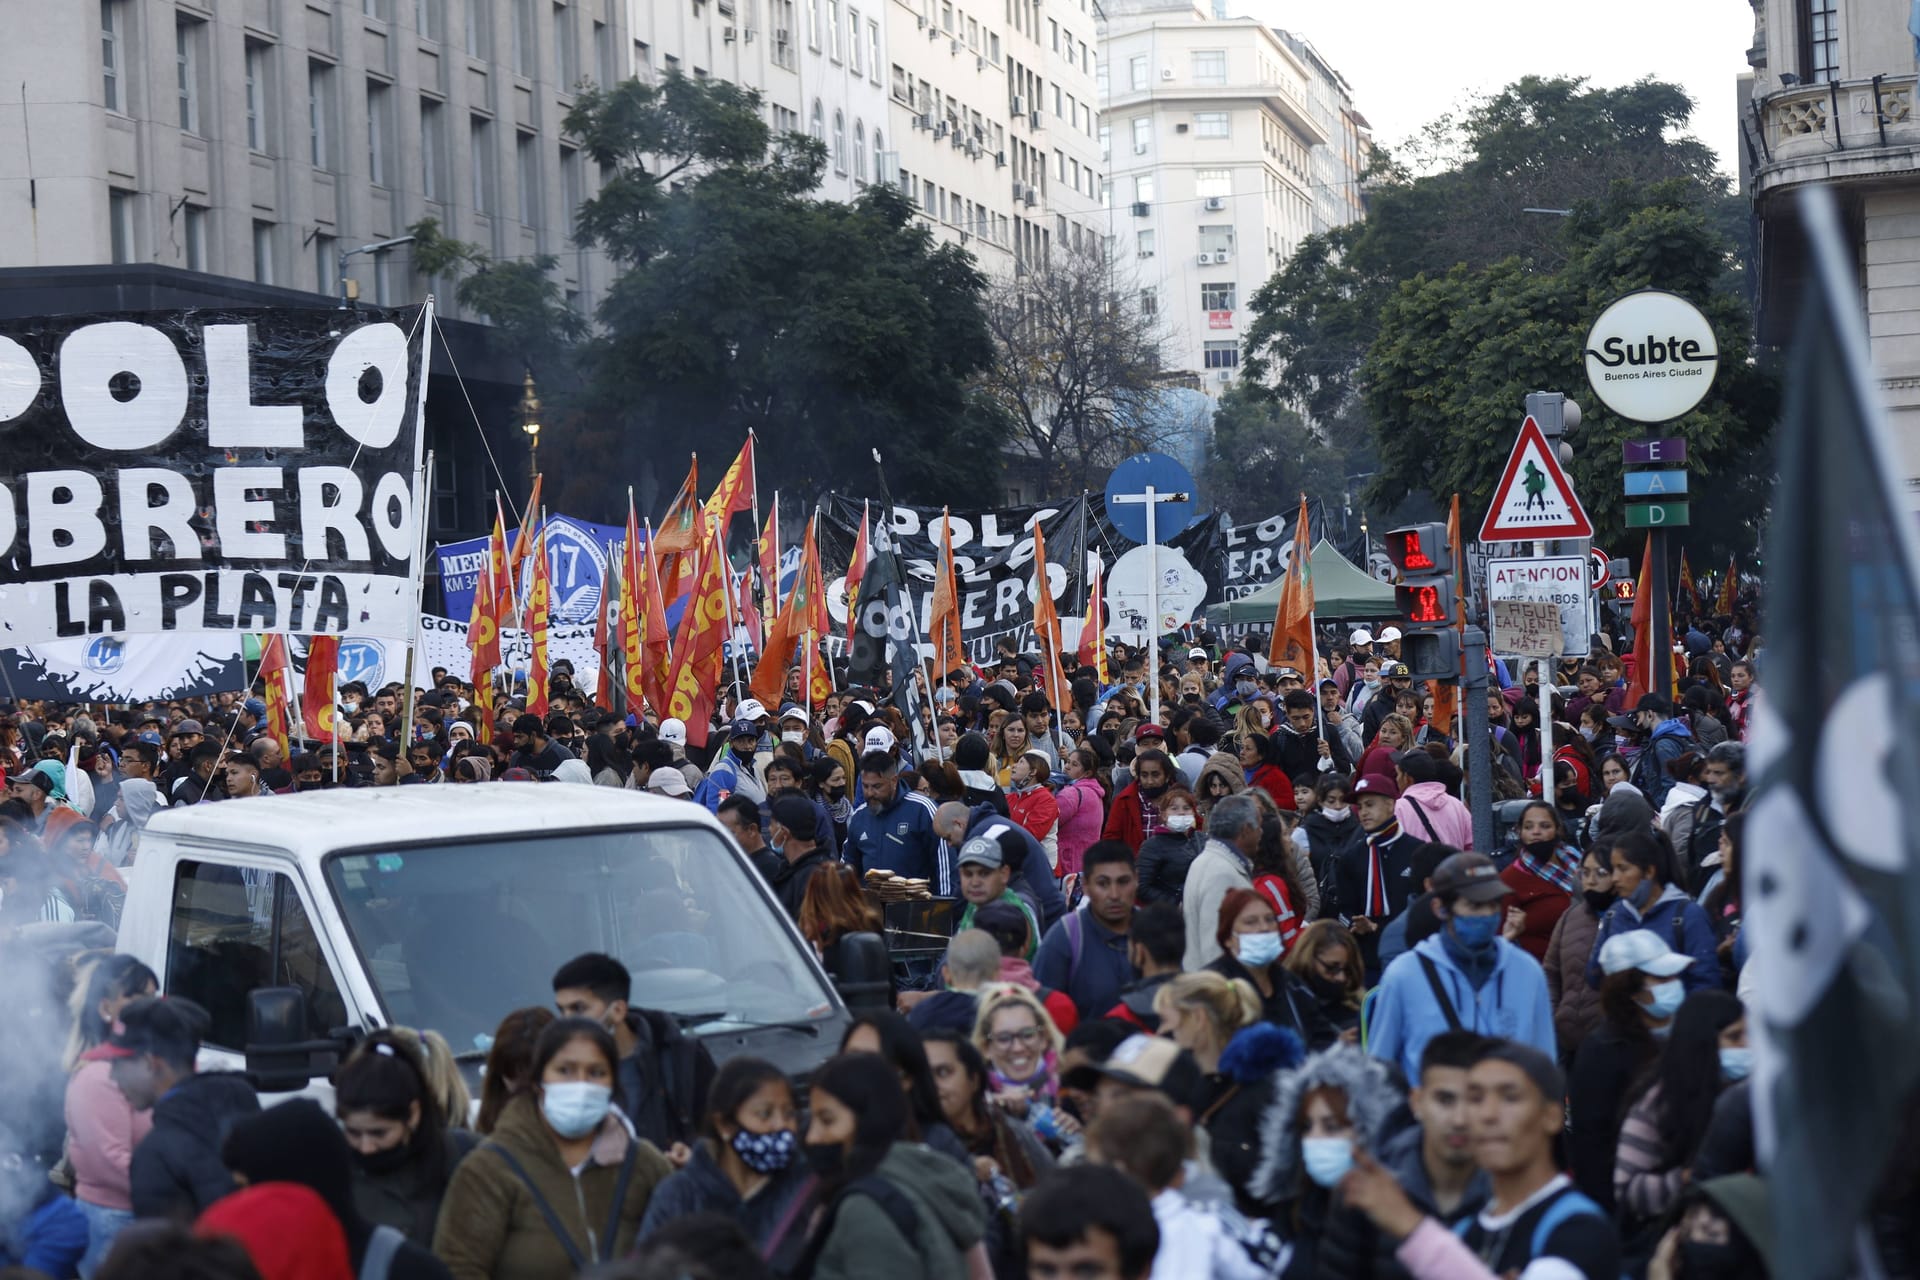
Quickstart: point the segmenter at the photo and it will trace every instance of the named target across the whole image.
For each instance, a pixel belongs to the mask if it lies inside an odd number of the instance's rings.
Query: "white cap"
[[[1373,643],[1373,636],[1369,630],[1363,628],[1352,631],[1349,642],[1353,645],[1365,645]]]
[[[1392,643],[1402,639],[1402,633],[1397,627],[1389,626],[1382,630],[1377,639],[1382,643]]]
[[[687,739],[687,732],[685,723],[677,718],[667,718],[659,724],[658,735],[661,740],[685,747]]]
[[[676,766],[653,769],[645,786],[648,791],[672,797],[681,797],[691,795],[691,789],[683,772]]]
[[[735,712],[735,718],[739,719],[758,720],[769,715],[760,700],[748,698],[739,703]]]
[[[1662,977],[1674,977],[1692,966],[1691,958],[1674,952],[1656,931],[1642,928],[1615,935],[1600,948],[1600,963],[1604,973],[1613,974],[1636,970]]]
[[[1203,648],[1197,647],[1189,649],[1188,658],[1204,660],[1207,658],[1207,653]]]
[[[896,744],[896,739],[892,731],[883,725],[876,725],[866,732],[863,743],[863,750],[867,752],[880,751],[890,751]]]

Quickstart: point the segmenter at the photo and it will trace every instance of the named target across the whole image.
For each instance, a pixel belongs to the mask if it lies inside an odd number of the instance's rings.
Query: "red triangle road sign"
[[[1594,529],[1558,459],[1535,419],[1528,415],[1509,458],[1480,531],[1480,542],[1591,538]]]

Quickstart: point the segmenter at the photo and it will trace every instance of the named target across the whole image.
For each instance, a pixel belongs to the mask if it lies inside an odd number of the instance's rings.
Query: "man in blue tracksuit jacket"
[[[880,753],[870,753],[860,761],[866,799],[851,815],[843,856],[863,877],[866,872],[879,867],[906,878],[926,878],[935,896],[956,896],[958,886],[944,883],[952,877],[939,858],[939,839],[934,833],[933,806],[926,798],[902,786],[890,760]]]
[[[1429,1039],[1448,1030],[1464,1030],[1529,1044],[1552,1059],[1556,1054],[1556,1039],[1545,976],[1537,960],[1500,936],[1509,890],[1489,856],[1476,853],[1458,853],[1443,861],[1432,877],[1436,913],[1446,921],[1441,930],[1394,960],[1384,972],[1367,1029],[1367,1051],[1373,1056],[1399,1064],[1407,1080],[1418,1080],[1420,1060]]]

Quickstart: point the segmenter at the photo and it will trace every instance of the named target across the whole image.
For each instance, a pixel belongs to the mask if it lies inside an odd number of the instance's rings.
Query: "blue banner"
[[[548,515],[545,526],[547,555],[553,588],[552,621],[558,625],[589,624],[595,622],[611,565],[616,561],[625,542],[625,528],[592,523],[560,515]],[[437,546],[445,615],[463,621],[470,617],[475,583],[486,567],[487,537]],[[517,530],[508,530],[509,554],[517,540]],[[523,568],[519,589],[524,597],[528,568]]]

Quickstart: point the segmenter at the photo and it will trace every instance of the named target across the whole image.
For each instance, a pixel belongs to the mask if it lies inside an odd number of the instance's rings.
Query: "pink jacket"
[[[1459,1237],[1429,1216],[1398,1246],[1394,1255],[1403,1268],[1417,1280],[1500,1280]]]
[[[1395,807],[1395,815],[1404,833],[1416,840],[1440,843],[1461,850],[1473,849],[1471,816],[1465,804],[1451,796],[1440,782],[1421,782],[1409,786],[1402,794]]]
[[[131,1210],[129,1171],[133,1150],[152,1128],[152,1111],[135,1111],[112,1080],[108,1061],[83,1062],[70,1077],[65,1096],[64,1110],[68,1133],[67,1151],[76,1176],[75,1194],[78,1199],[103,1208]]]
[[[1104,792],[1096,780],[1090,777],[1079,779],[1062,788],[1055,797],[1059,817],[1057,831],[1058,863],[1055,873],[1060,876],[1080,872],[1085,850],[1100,839],[1105,818]]]

